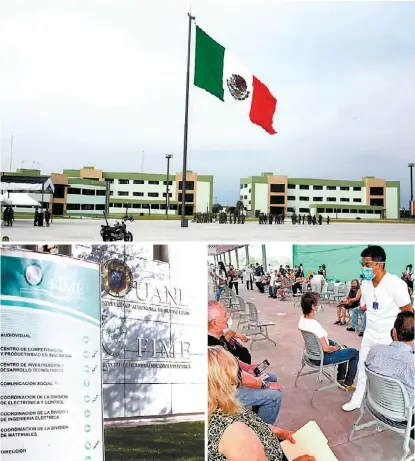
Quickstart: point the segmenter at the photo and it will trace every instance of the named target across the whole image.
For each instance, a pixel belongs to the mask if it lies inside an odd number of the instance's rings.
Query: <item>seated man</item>
[[[414,311],[404,311],[399,313],[395,321],[391,335],[393,342],[389,345],[378,344],[373,346],[369,352],[365,362],[368,369],[379,374],[399,380],[406,388],[409,395],[411,406],[415,406],[415,361],[413,349],[414,347]],[[411,438],[414,439],[414,429],[412,429]],[[414,425],[414,418],[412,423]]]
[[[277,283],[276,285],[278,275],[278,271],[276,269],[271,277],[271,279],[269,287],[269,297],[274,299],[277,298]]]
[[[277,378],[275,374],[267,372],[268,378],[263,380],[255,376],[254,371],[258,364],[248,365],[239,358],[239,364],[242,371],[242,384],[237,390],[237,398],[245,407],[256,407],[258,416],[265,422],[269,424],[274,424],[277,418],[282,402],[282,386],[277,382]],[[233,348],[229,347],[229,342],[226,340],[224,330],[230,327],[230,316],[222,305],[215,301],[208,302],[208,345],[211,346],[221,345],[226,350],[238,358]]]
[[[353,309],[352,320],[352,327],[349,327],[345,330],[349,331],[353,331],[359,330],[358,323],[358,321],[359,315],[362,319],[362,324],[359,332],[359,336],[362,337],[364,333],[366,326],[366,310],[367,310],[366,306],[358,306]]]
[[[347,297],[337,305],[337,321],[333,324],[340,325],[346,325],[346,309],[354,308],[359,306],[361,295],[360,285],[358,280],[352,280],[351,284],[351,288]]]

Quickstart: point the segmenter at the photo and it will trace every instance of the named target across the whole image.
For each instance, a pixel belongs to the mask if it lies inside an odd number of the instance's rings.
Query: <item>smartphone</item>
[[[258,377],[268,366],[269,368],[270,363],[266,360],[265,360],[261,363],[253,370],[255,375],[256,376]]]

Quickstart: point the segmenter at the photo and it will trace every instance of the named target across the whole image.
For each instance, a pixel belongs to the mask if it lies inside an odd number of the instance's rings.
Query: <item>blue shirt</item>
[[[369,352],[366,361],[366,365],[368,369],[381,375],[396,379],[402,383],[406,388],[409,394],[411,405],[414,406],[415,382],[415,357],[410,346],[402,342],[392,342],[389,346],[380,344],[372,347]]]

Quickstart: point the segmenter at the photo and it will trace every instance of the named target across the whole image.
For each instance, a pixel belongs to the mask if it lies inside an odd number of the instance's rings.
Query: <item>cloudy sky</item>
[[[402,181],[402,204],[406,205],[409,198],[409,174],[407,163],[415,160],[414,120],[415,96],[415,3],[401,2],[308,2],[298,3],[269,0],[192,0],[192,10],[198,24],[223,45],[268,86],[278,99],[276,121],[277,135],[271,136],[199,88],[191,87],[189,146],[189,169],[204,174],[215,174],[215,196],[223,203],[234,203],[239,194],[239,178],[267,171],[297,177],[356,179],[369,175]],[[13,168],[38,166],[45,173],[90,165],[109,171],[141,171],[144,150],[144,171],[165,172],[165,153],[173,153],[172,171],[181,171],[182,165],[184,103],[187,40],[187,13],[190,0],[112,1],[3,0],[0,4],[0,122],[3,171],[9,169],[10,137],[14,134]]]

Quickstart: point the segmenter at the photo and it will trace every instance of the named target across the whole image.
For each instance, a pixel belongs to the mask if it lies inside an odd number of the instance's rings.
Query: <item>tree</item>
[[[223,210],[223,206],[221,204],[217,203],[215,204],[213,204],[212,208],[212,212],[214,213],[218,213]]]

